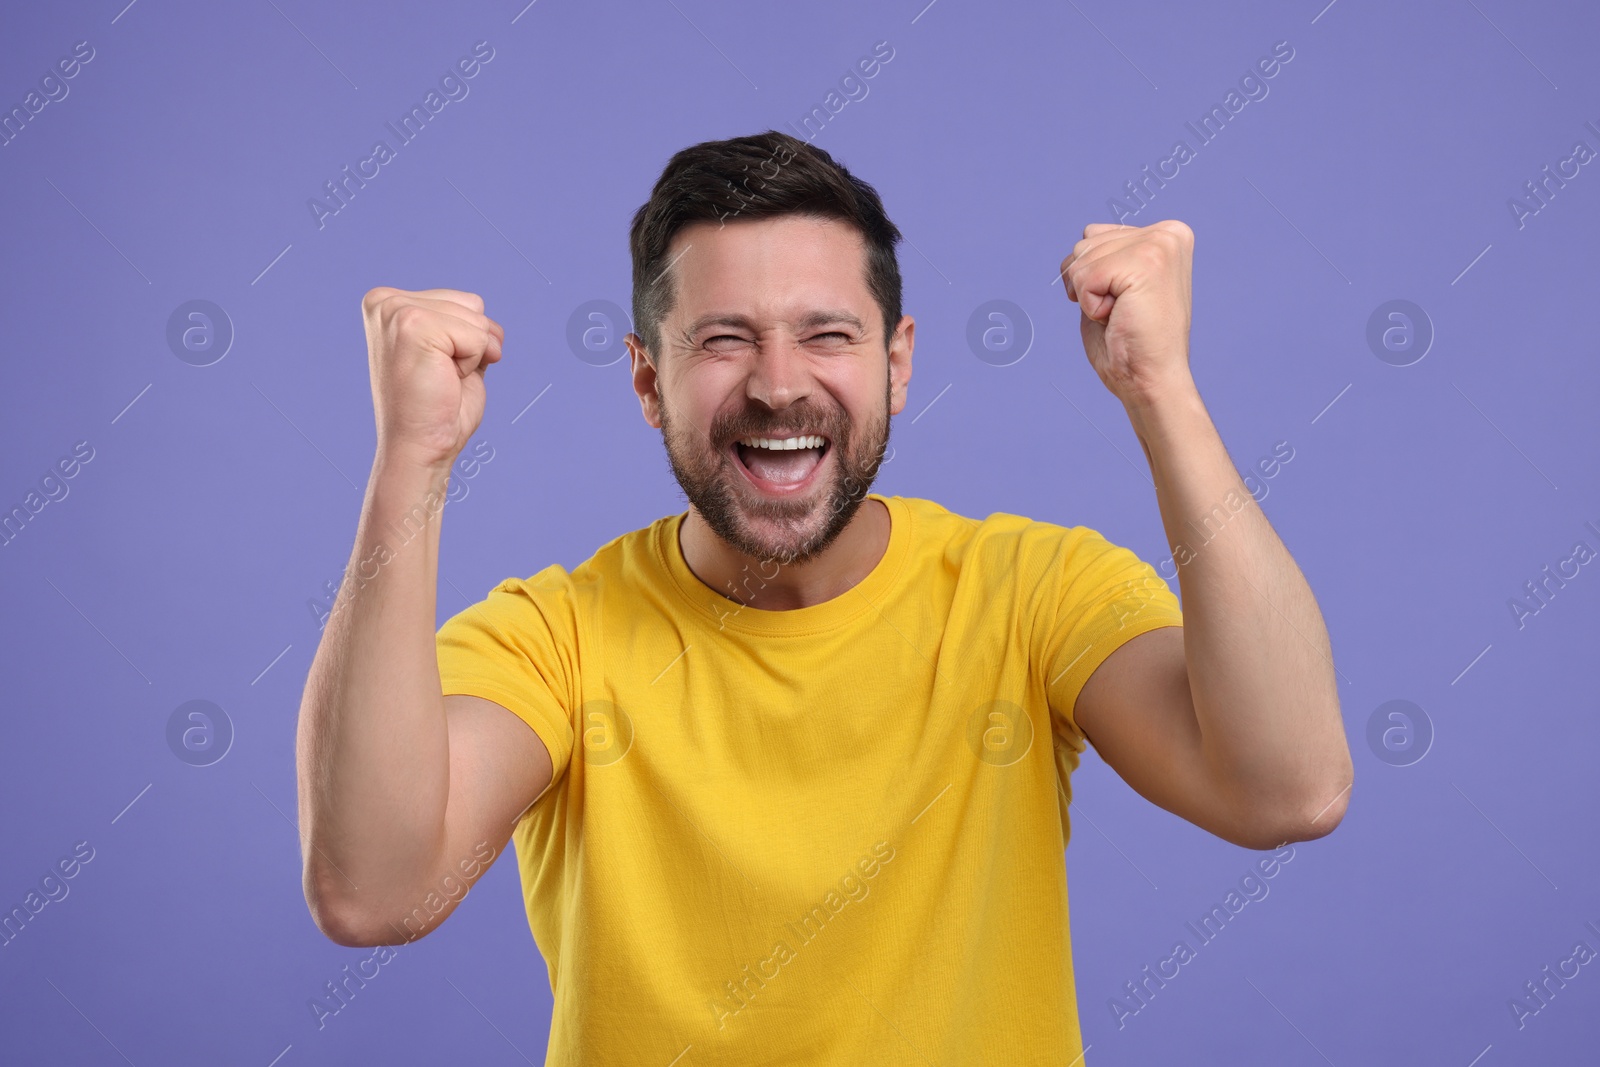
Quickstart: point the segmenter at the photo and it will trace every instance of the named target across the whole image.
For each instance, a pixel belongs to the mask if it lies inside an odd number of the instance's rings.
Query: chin
[[[729,517],[725,510],[715,507],[702,510],[702,515],[721,538],[742,553],[755,558],[793,564],[806,562],[825,551],[845,528],[865,498],[865,492],[846,500],[840,490],[837,468],[791,500],[774,501],[755,496],[756,491],[738,470],[729,470],[728,498],[736,517],[731,524],[718,524]]]

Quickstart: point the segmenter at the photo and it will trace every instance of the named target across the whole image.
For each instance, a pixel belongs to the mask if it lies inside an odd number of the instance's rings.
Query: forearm
[[[440,521],[449,471],[378,457],[369,480],[352,556],[312,665],[301,705],[297,742],[299,806],[306,893],[313,910],[337,924],[356,916],[386,915],[412,898],[414,885],[430,871],[442,845],[449,784],[448,738],[434,643]]]
[[[1185,660],[1208,776],[1243,821],[1279,825],[1303,837],[1328,831],[1342,816],[1352,775],[1327,631],[1308,583],[1237,473],[1193,383],[1187,380],[1158,395],[1125,406],[1149,461],[1165,530],[1177,568],[1183,603]]]

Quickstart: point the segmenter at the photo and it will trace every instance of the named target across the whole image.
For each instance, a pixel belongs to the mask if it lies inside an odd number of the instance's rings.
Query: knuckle
[[[1180,245],[1192,242],[1194,234],[1191,227],[1179,219],[1165,220],[1160,224],[1164,232],[1169,235]]]
[[[1182,238],[1170,230],[1159,230],[1150,235],[1150,242],[1147,248],[1150,259],[1159,263],[1180,253],[1183,245]]]
[[[392,310],[391,317],[396,328],[403,332],[413,332],[429,319],[430,313],[425,309],[413,303],[402,303]]]

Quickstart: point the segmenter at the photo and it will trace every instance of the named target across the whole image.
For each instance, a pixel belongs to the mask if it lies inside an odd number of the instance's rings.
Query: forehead
[[[841,220],[794,216],[765,219],[694,223],[676,234],[667,257],[674,273],[675,293],[673,316],[691,320],[712,311],[736,312],[758,318],[783,319],[820,307],[853,309],[865,322],[874,301],[866,280],[866,244],[858,230]]]

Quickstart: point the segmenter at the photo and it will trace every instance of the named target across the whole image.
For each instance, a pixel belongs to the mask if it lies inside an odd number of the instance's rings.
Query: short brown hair
[[[838,219],[853,225],[863,236],[867,251],[866,281],[883,316],[886,348],[901,317],[902,283],[895,248],[902,234],[886,215],[878,192],[821,149],[780,131],[770,130],[760,134],[695,144],[672,156],[653,188],[649,200],[636,211],[630,229],[633,286],[632,307],[635,329],[649,350],[659,358],[660,322],[672,309],[675,298],[667,251],[676,233],[693,222],[746,220],[798,215]]]

